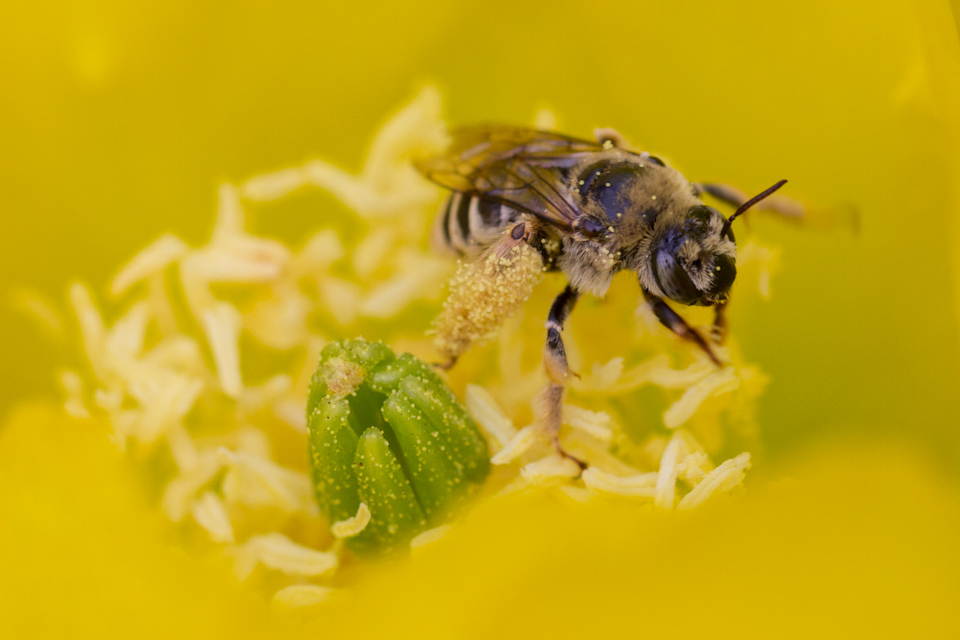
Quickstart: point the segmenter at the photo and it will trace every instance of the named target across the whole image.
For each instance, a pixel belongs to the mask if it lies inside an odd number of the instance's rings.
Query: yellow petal
[[[154,504],[145,498],[142,479],[111,444],[104,429],[91,422],[65,418],[49,408],[22,409],[0,431],[0,603],[0,626],[4,638],[150,638],[261,637],[268,623],[265,603],[256,593],[240,590],[225,561],[211,561],[187,555],[169,536],[170,529]]]

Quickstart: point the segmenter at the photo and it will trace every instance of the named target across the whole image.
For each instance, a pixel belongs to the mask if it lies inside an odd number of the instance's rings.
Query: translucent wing
[[[601,144],[538,130],[495,125],[459,128],[452,132],[452,142],[445,155],[418,162],[417,167],[428,178],[442,186],[455,191],[495,199],[558,226],[569,227],[579,214],[578,201],[566,186],[565,170],[574,166],[585,157],[603,150]]]

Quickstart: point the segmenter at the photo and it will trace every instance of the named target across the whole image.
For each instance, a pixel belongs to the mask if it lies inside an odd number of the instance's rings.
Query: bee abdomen
[[[433,231],[433,243],[438,250],[452,252],[458,255],[469,255],[477,253],[498,239],[504,227],[517,219],[518,213],[513,209],[491,199],[467,194],[453,193],[441,206],[438,212]]]

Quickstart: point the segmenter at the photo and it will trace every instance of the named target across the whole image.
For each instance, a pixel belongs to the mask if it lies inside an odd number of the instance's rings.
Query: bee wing
[[[565,185],[564,170],[574,166],[585,156],[604,150],[601,144],[538,130],[495,125],[459,128],[452,132],[452,142],[446,154],[417,163],[418,169],[429,179],[446,188],[463,193],[491,198],[532,214],[549,223],[568,228],[579,215],[579,206]]]

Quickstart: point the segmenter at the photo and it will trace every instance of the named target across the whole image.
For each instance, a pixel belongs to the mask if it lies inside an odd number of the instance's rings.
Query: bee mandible
[[[725,328],[724,314],[736,273],[736,245],[731,223],[748,209],[764,200],[762,208],[797,217],[803,214],[802,206],[790,199],[769,196],[786,183],[783,179],[751,199],[737,189],[720,183],[693,183],[657,156],[633,150],[620,133],[606,128],[595,131],[595,142],[544,131],[488,124],[454,130],[446,154],[416,163],[423,175],[453,192],[441,208],[433,230],[434,246],[462,257],[469,264],[455,279],[447,303],[436,324],[436,345],[450,367],[475,341],[488,337],[528,296],[542,271],[561,271],[569,282],[550,307],[543,361],[550,381],[544,392],[544,425],[558,451],[562,406],[569,370],[561,332],[582,293],[604,296],[614,275],[626,269],[635,273],[646,302],[663,326],[699,347],[719,366],[721,362],[705,336],[690,325],[666,302],[715,307],[714,335],[721,341]],[[728,219],[699,198],[705,192],[737,209]]]

